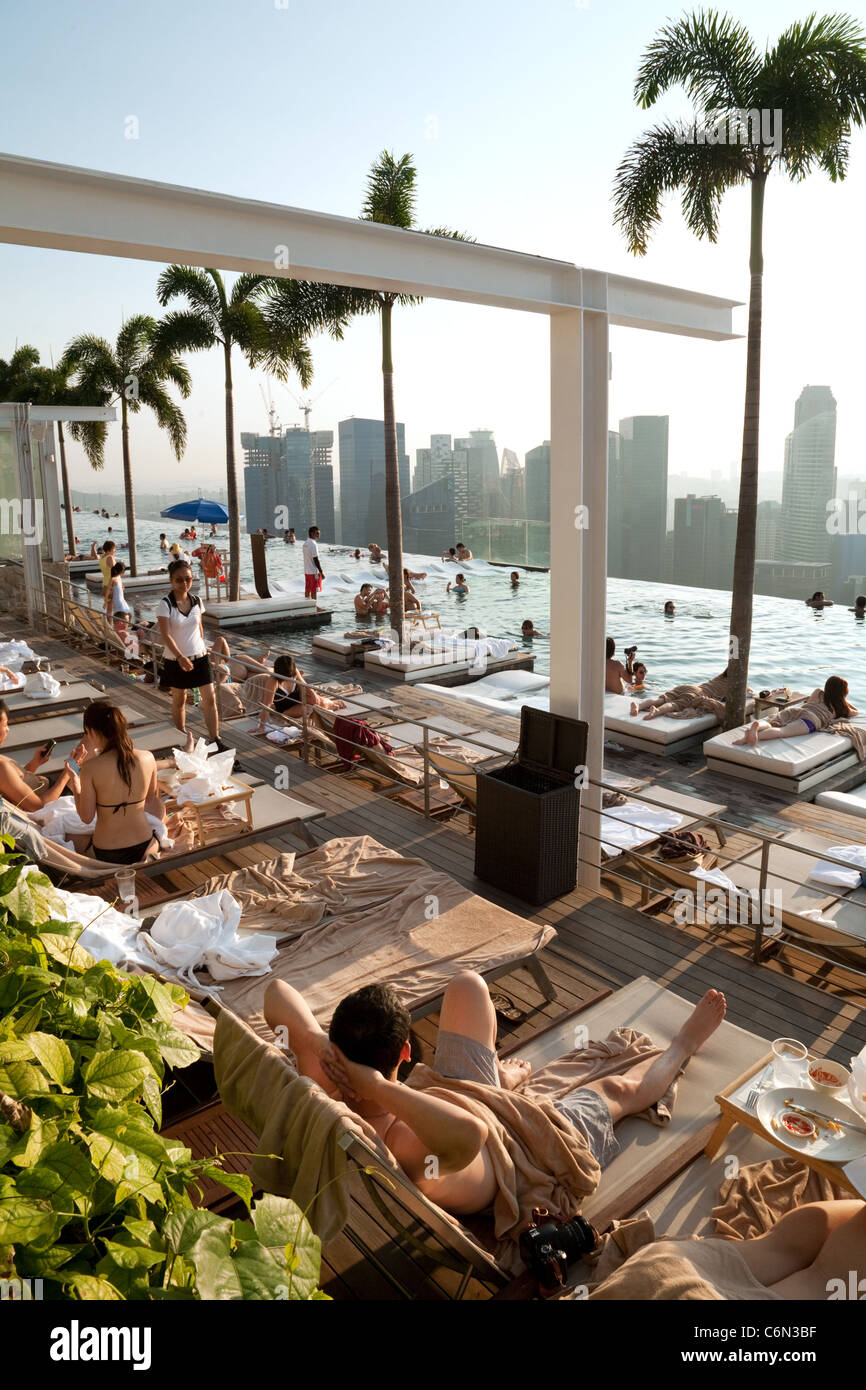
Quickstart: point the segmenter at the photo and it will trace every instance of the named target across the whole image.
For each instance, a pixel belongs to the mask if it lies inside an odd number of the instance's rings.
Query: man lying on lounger
[[[369,985],[340,1001],[326,1035],[300,994],[282,980],[270,983],[264,998],[264,1015],[271,1028],[285,1027],[300,1073],[316,1081],[331,1097],[343,1099],[374,1128],[407,1175],[426,1196],[454,1214],[476,1214],[491,1205],[499,1190],[488,1144],[489,1126],[467,1107],[433,1093],[397,1081],[399,1064],[410,1059],[410,1016],[390,985]],[[603,1167],[620,1151],[612,1130],[619,1120],[647,1109],[663,1097],[685,1064],[723,1021],[726,1005],[723,993],[709,989],[665,1052],[632,1065],[625,1075],[607,1075],[580,1087],[553,1104],[577,1132],[579,1147]],[[498,1061],[495,1051],[496,1015],[482,976],[466,971],[457,975],[445,990],[433,1069],[439,1076],[496,1090],[517,1088],[529,1077],[529,1064],[518,1060]],[[538,1108],[534,1120],[555,1129],[541,1105],[523,1097],[523,1107]]]

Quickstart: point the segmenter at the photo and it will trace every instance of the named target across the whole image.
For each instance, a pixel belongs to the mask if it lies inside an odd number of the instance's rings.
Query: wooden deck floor
[[[535,922],[553,924],[558,935],[540,957],[557,991],[556,1001],[545,1003],[529,976],[520,971],[498,982],[527,1015],[519,1026],[504,1027],[500,1042],[516,1042],[592,997],[600,987],[618,988],[643,973],[688,999],[696,1001],[709,986],[725,990],[729,1020],[766,1036],[795,1035],[823,1054],[845,1063],[866,1044],[864,980],[838,966],[827,966],[788,946],[779,957],[756,966],[749,958],[750,934],[737,930],[711,935],[703,927],[682,927],[636,910],[637,890],[627,883],[605,883],[601,894],[579,889],[537,911],[474,877],[474,838],[460,821],[436,822],[382,794],[374,779],[326,770],[246,734],[231,735],[244,769],[271,781],[277,764],[289,766],[289,791],[327,812],[312,831],[319,843],[336,836],[367,834],[394,850],[424,859],[475,892]],[[778,793],[706,772],[694,758],[663,760],[628,751],[609,765],[632,776],[650,775],[654,783],[726,803],[726,819],[746,832],[750,827],[777,834],[802,826],[862,840],[862,822],[801,802],[786,802]],[[234,851],[229,845],[186,869],[169,870],[153,880],[161,892],[189,891],[214,874],[300,847],[290,834],[271,834]],[[387,1275],[341,1236],[326,1253],[326,1288],[338,1297],[395,1297]],[[40,638],[38,647],[79,676],[95,676],[128,704],[163,719],[168,711],[167,697],[106,670],[104,664]],[[399,702],[400,718],[456,713],[451,702],[401,684],[390,688]],[[365,672],[343,672],[304,661],[309,679],[359,681],[370,691],[384,693],[388,683]],[[472,712],[473,727],[515,735],[514,722],[479,709]],[[424,1019],[418,1030],[425,1052],[435,1039],[436,1015]],[[201,725],[199,714],[191,712],[190,727]]]

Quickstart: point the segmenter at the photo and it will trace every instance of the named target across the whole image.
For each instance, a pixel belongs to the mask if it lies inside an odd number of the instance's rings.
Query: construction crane
[[[267,394],[260,383],[260,391],[266,411],[268,415],[269,425],[269,433],[271,437],[277,437],[281,432],[281,427],[273,400],[269,381],[267,384]]]
[[[297,397],[285,383],[283,384],[287,392],[292,398],[301,410],[304,416],[304,428],[309,430],[310,426],[310,416],[313,404],[325,394],[336,381],[336,377],[315,397],[304,400]]]

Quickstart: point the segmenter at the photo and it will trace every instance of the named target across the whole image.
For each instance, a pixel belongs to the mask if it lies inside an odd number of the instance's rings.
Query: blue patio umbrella
[[[220,503],[199,497],[190,501],[177,504],[160,512],[160,517],[189,522],[214,523],[227,523],[229,518],[226,508]]]

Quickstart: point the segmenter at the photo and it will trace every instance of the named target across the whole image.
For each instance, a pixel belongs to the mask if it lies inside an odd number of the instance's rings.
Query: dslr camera
[[[590,1223],[578,1214],[565,1223],[556,1219],[544,1208],[534,1208],[530,1225],[520,1236],[520,1250],[525,1263],[536,1280],[541,1297],[551,1297],[564,1290],[569,1264],[594,1251],[599,1243],[598,1233]]]

